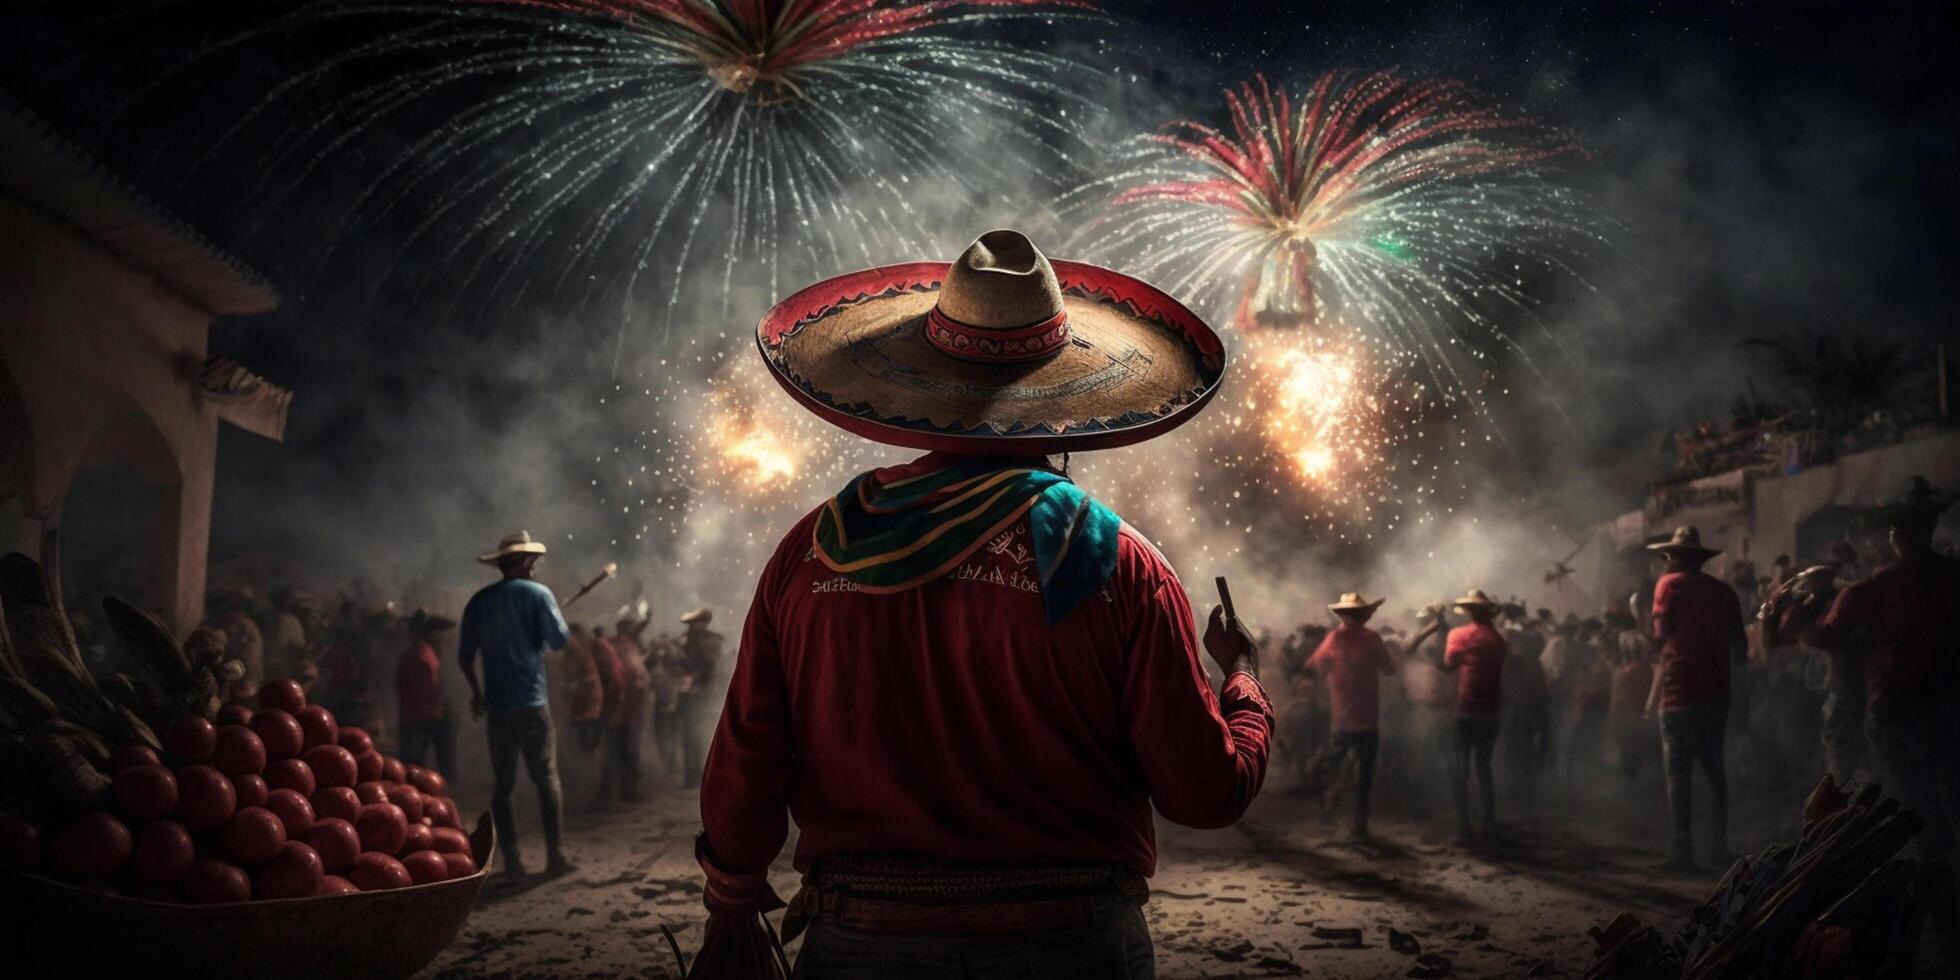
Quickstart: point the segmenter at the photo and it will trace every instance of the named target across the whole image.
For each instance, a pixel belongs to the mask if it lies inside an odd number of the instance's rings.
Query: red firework
[[[893,3],[888,0],[490,0],[497,2],[603,16],[626,22],[648,17],[677,25],[692,37],[690,47],[718,84],[731,91],[745,94],[759,82],[794,92],[789,74],[800,67],[838,57],[868,43],[905,34],[943,23],[949,13],[960,8],[1053,6],[1090,7],[1081,0],[934,0],[930,2]]]
[[[1315,320],[1314,273],[1329,244],[1347,248],[1359,243],[1393,254],[1398,224],[1421,219],[1413,209],[1389,217],[1382,205],[1438,188],[1470,186],[1487,177],[1572,151],[1570,145],[1537,139],[1530,123],[1474,102],[1457,82],[1407,80],[1383,71],[1361,75],[1330,73],[1319,77],[1298,101],[1260,75],[1226,93],[1231,133],[1193,121],[1173,122],[1152,139],[1182,161],[1156,170],[1113,196],[1113,208],[1164,206],[1203,216],[1200,225],[1227,232],[1208,241],[1257,258],[1243,281],[1236,318],[1241,327],[1276,320],[1278,325],[1311,325]]]

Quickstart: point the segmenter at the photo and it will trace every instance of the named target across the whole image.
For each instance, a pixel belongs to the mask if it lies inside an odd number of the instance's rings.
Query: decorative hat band
[[[1025,326],[1003,329],[977,326],[963,323],[945,315],[936,305],[928,314],[925,334],[930,343],[940,351],[954,358],[978,362],[1009,363],[1031,361],[1051,356],[1068,344],[1070,337],[1066,308],[1059,310],[1051,317]]]

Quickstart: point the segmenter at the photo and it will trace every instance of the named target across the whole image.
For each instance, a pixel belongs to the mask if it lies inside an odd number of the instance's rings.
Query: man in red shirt
[[[407,764],[426,764],[432,754],[439,770],[452,780],[458,777],[454,762],[454,735],[443,693],[440,654],[437,647],[446,631],[456,626],[454,621],[418,609],[405,621],[410,643],[397,662],[397,683],[399,726],[399,757]]]
[[[1213,693],[1183,584],[1150,542],[1077,487],[1042,454],[1140,441],[1190,418],[1223,375],[1222,351],[1208,327],[1166,295],[1104,268],[1049,261],[1018,232],[994,231],[977,240],[954,264],[915,263],[854,274],[800,291],[764,318],[758,341],[772,373],[807,407],[849,430],[896,444],[937,450],[910,464],[866,472],[792,528],[761,573],[703,776],[701,857],[710,919],[701,957],[718,970],[756,953],[755,913],[777,906],[765,878],[794,818],[800,831],[793,864],[805,875],[783,933],[807,932],[796,966],[798,977],[1035,976],[1151,977],[1154,959],[1140,907],[1156,860],[1152,811],[1186,826],[1225,827],[1242,815],[1264,780],[1271,715],[1249,633],[1213,609],[1204,644],[1226,681]]]
[[[1442,670],[1457,673],[1456,735],[1451,758],[1451,778],[1457,814],[1459,843],[1467,844],[1475,838],[1469,801],[1469,778],[1473,759],[1480,793],[1481,811],[1486,834],[1495,838],[1498,832],[1495,810],[1495,795],[1491,762],[1501,720],[1503,674],[1508,645],[1493,623],[1499,606],[1481,590],[1473,590],[1452,604],[1472,620],[1449,631],[1441,663]]]
[[[1653,634],[1661,643],[1659,666],[1649,700],[1649,712],[1658,701],[1664,766],[1673,832],[1667,863],[1679,869],[1693,868],[1691,784],[1693,766],[1699,763],[1711,787],[1711,864],[1727,865],[1726,832],[1728,805],[1725,759],[1725,736],[1730,704],[1731,665],[1746,663],[1748,644],[1735,591],[1725,582],[1700,570],[1703,564],[1721,551],[1703,547],[1697,528],[1683,525],[1669,540],[1647,546],[1662,556],[1666,570],[1655,586],[1652,613]]]
[[[1325,680],[1332,712],[1332,761],[1354,758],[1357,766],[1355,815],[1352,830],[1353,837],[1367,839],[1369,808],[1378,743],[1380,678],[1395,674],[1398,668],[1386,641],[1365,625],[1384,600],[1369,602],[1358,593],[1346,593],[1328,608],[1339,618],[1339,626],[1330,631],[1306,662],[1307,669]],[[1412,650],[1441,628],[1433,623],[1409,641]]]
[[[1939,880],[1927,893],[1950,943],[1958,934],[1953,898],[1954,810],[1950,780],[1956,753],[1960,753],[1960,631],[1960,563],[1935,551],[1931,542],[1941,514],[1953,503],[1920,476],[1903,499],[1882,511],[1898,558],[1840,592],[1813,632],[1813,641],[1860,664],[1866,685],[1866,722],[1887,789],[1924,821],[1917,838],[1925,864]]]
[[[602,691],[600,759],[600,780],[594,804],[604,804],[622,798],[629,784],[624,775],[625,761],[622,735],[624,722],[622,709],[626,696],[626,679],[621,656],[615,640],[606,637],[602,626],[594,626],[591,631],[591,650]]]

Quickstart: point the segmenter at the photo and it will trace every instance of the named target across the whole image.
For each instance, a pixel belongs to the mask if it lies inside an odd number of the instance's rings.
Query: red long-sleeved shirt
[[[1474,621],[1451,629],[1447,637],[1443,661],[1445,668],[1458,673],[1457,714],[1462,717],[1488,718],[1499,716],[1502,704],[1502,678],[1508,646],[1501,635],[1491,624]]]
[[[1031,541],[1024,521],[938,580],[892,595],[866,595],[815,559],[810,547],[814,512],[792,529],[761,575],[704,775],[700,801],[707,838],[719,866],[743,873],[767,868],[786,840],[788,817],[800,827],[795,867],[832,852],[905,851],[958,860],[1123,862],[1151,874],[1156,864],[1151,804],[1167,819],[1190,826],[1221,827],[1238,819],[1261,787],[1267,759],[1271,704],[1250,676],[1233,674],[1215,698],[1200,660],[1192,611],[1174,571],[1142,537],[1124,525],[1113,579],[1053,627],[1045,623]]]
[[[398,703],[401,723],[413,723],[437,720],[443,717],[441,663],[438,652],[427,641],[417,641],[398,659],[397,680]]]
[[[1656,583],[1653,604],[1654,634],[1660,641],[1661,706],[1663,711],[1694,705],[1730,703],[1730,660],[1741,648],[1743,629],[1739,601],[1731,586],[1698,570],[1665,574]]]

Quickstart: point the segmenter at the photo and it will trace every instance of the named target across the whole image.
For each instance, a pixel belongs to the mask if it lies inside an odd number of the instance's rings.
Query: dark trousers
[[[1922,709],[1918,710],[1874,712],[1869,718],[1870,735],[1887,793],[1895,797],[1903,808],[1919,815],[1923,825],[1916,839],[1922,857],[1931,863],[1946,859],[1954,849],[1956,838],[1953,822],[1955,786],[1952,781],[1953,752],[1960,744],[1955,735],[1960,726],[1948,709]]]
[[[517,760],[521,755],[539,796],[543,829],[549,854],[554,857],[560,853],[561,835],[562,792],[556,759],[554,731],[550,716],[545,708],[498,711],[489,715],[487,726],[494,781],[492,813],[507,871],[521,870],[521,857],[511,804],[515,785]]]
[[[638,730],[628,725],[615,725],[606,728],[604,735],[601,777],[597,795],[600,800],[611,798],[616,787],[619,799],[624,802],[638,802],[640,798],[638,789],[639,767]]]
[[[1728,790],[1725,761],[1725,741],[1728,705],[1710,704],[1664,709],[1660,717],[1663,757],[1672,826],[1671,856],[1679,860],[1693,857],[1691,778],[1693,769],[1698,762],[1710,784],[1713,825],[1710,829],[1711,855],[1718,860],[1726,860],[1726,830],[1728,810]]]
[[[1330,742],[1330,761],[1338,765],[1350,757],[1356,764],[1354,830],[1366,833],[1370,812],[1370,802],[1379,743],[1378,730],[1337,731],[1332,734]]]
[[[1451,759],[1451,776],[1459,829],[1466,837],[1472,830],[1469,796],[1470,772],[1473,762],[1479,787],[1481,809],[1486,830],[1494,830],[1496,822],[1495,799],[1492,770],[1492,756],[1500,728],[1499,720],[1492,718],[1460,717],[1456,721],[1456,732]]]
[[[680,713],[677,708],[655,711],[654,718],[654,733],[656,760],[663,771],[672,776],[680,774],[683,766]]]
[[[1867,763],[1867,724],[1865,716],[1865,684],[1862,663],[1849,655],[1835,654],[1830,657],[1825,697],[1822,708],[1822,735],[1830,771],[1840,780],[1848,780]]]
[[[699,785],[704,765],[708,736],[707,706],[705,696],[697,692],[690,692],[680,701],[680,715],[681,739],[683,747],[684,788],[693,788]]]
[[[794,970],[796,980],[906,980],[923,977],[995,980],[1065,977],[1071,980],[1147,980],[1155,976],[1152,940],[1139,905],[1127,898],[1097,899],[1092,921],[1085,927],[1013,935],[977,937],[873,933],[841,926],[817,916],[807,928]]]
[[[454,727],[448,717],[424,721],[402,722],[399,727],[399,756],[404,764],[427,765],[432,755],[438,770],[451,782],[458,780],[459,775],[455,767],[455,748]]]

